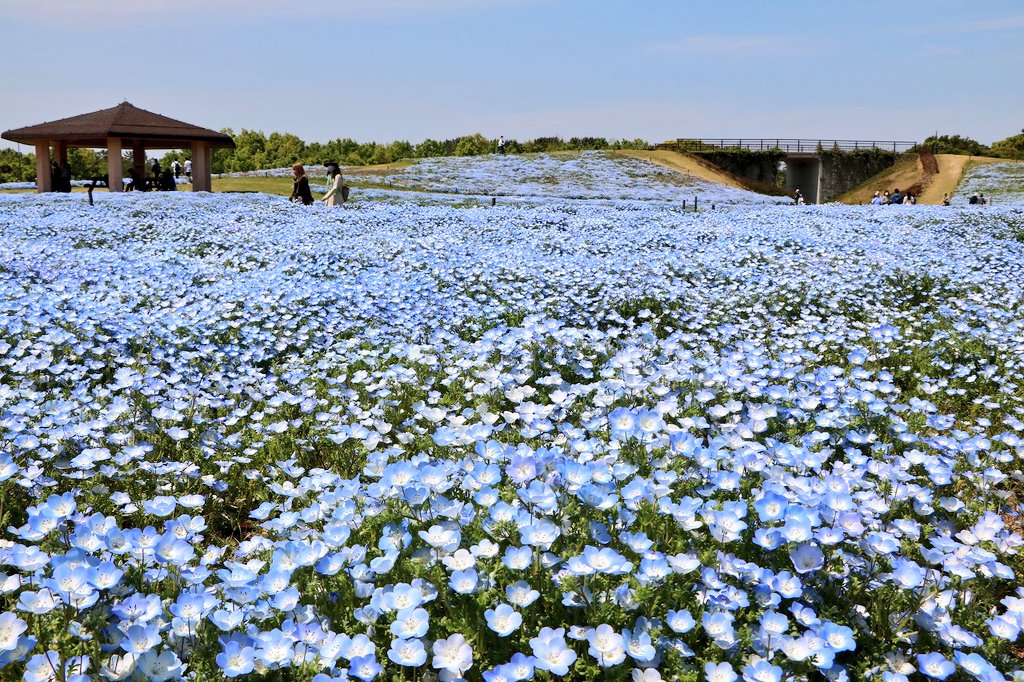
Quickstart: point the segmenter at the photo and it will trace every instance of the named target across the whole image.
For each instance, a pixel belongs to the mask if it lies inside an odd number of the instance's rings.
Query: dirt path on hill
[[[934,156],[938,167],[938,174],[926,173],[919,158],[914,157],[902,159],[893,166],[833,200],[841,203],[852,204],[866,204],[870,202],[874,192],[899,188],[903,190],[917,186],[922,188],[918,197],[918,203],[936,205],[941,204],[944,193],[953,194],[967,168],[973,164],[982,164],[1008,161],[1000,158],[945,154],[939,154]]]
[[[920,197],[920,203],[929,204],[940,204],[944,193],[953,194],[968,166],[972,164],[982,164],[1008,161],[1003,159],[988,157],[975,157],[959,155],[941,154],[936,156],[939,168],[939,173],[932,177],[930,184],[926,186]]]
[[[675,152],[664,150],[643,151],[639,150],[618,150],[617,154],[634,158],[646,160],[691,176],[714,183],[740,189],[746,189],[737,182],[723,173],[717,172],[700,164],[687,156]]]

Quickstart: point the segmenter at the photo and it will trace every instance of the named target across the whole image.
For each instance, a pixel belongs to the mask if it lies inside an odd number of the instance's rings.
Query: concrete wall
[[[821,193],[822,201],[828,201],[851,189],[895,164],[899,154],[888,151],[873,149],[869,150],[849,151],[823,150],[820,154],[822,169],[822,178]]]
[[[798,188],[807,204],[821,203],[821,192],[823,172],[823,167],[821,161],[816,155],[808,154],[806,155],[791,155],[785,160],[786,168],[786,189],[788,194],[792,196]]]

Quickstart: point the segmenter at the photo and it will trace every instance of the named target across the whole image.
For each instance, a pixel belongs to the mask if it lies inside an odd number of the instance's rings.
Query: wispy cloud
[[[699,56],[732,56],[741,57],[762,56],[767,53],[782,54],[804,53],[815,49],[814,43],[803,40],[797,40],[782,36],[741,36],[719,35],[689,36],[676,41],[653,44],[650,48],[652,52],[663,54]]]

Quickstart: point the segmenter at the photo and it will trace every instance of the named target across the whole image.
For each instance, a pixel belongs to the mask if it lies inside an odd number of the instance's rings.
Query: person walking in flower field
[[[327,191],[321,200],[328,206],[334,206],[347,200],[347,192],[348,188],[343,184],[343,177],[336,162],[329,161],[324,164],[328,171],[328,187]]]
[[[314,200],[310,190],[309,183],[302,164],[296,163],[292,167],[294,177],[293,186],[293,190],[290,199],[293,203],[301,203],[305,205],[311,205]]]

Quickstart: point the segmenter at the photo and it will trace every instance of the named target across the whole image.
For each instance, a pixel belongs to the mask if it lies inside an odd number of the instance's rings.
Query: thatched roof
[[[26,144],[59,140],[66,142],[69,146],[90,147],[106,147],[108,137],[139,140],[148,148],[174,148],[186,146],[194,141],[206,142],[215,147],[235,147],[231,137],[223,133],[189,124],[138,108],[127,102],[123,102],[115,107],[49,122],[6,131],[1,135],[4,139]]]

